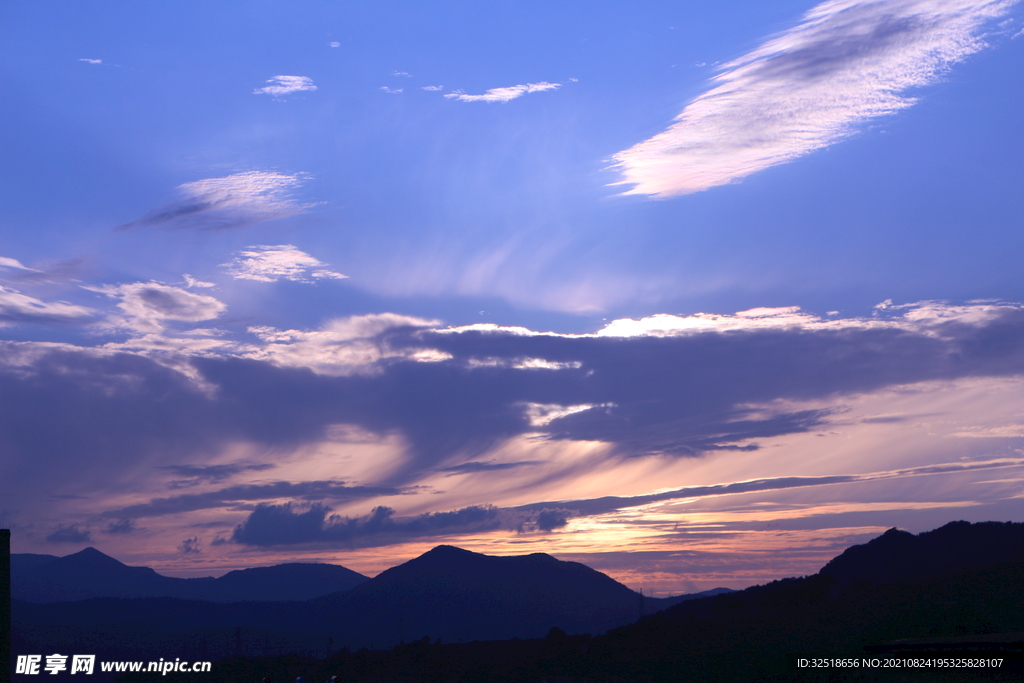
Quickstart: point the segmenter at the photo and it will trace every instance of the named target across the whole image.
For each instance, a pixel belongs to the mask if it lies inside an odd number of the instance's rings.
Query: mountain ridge
[[[249,601],[306,600],[353,588],[370,578],[339,565],[315,563],[293,563],[231,571],[221,577],[181,578],[164,576],[149,567],[127,565],[91,547],[63,557],[28,554],[11,554],[12,598],[41,604],[108,597],[139,598],[170,597],[223,603]]]

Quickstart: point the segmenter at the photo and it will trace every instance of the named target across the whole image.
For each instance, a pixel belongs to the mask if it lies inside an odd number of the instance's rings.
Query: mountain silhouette
[[[846,586],[857,580],[878,583],[914,580],[947,574],[970,567],[1008,561],[1024,554],[1024,524],[1007,522],[985,522],[972,524],[965,521],[955,521],[934,530],[916,535],[893,528],[865,544],[852,546],[828,563],[820,570],[820,574],[834,578],[840,586]]]
[[[172,644],[191,656],[202,643],[223,643],[241,628],[244,651],[253,654],[285,648],[322,652],[329,639],[339,647],[386,647],[426,636],[447,641],[540,637],[555,627],[571,633],[597,633],[635,621],[643,611],[653,612],[684,600],[704,595],[647,598],[599,572],[579,563],[561,561],[547,554],[507,557],[490,556],[441,545],[419,557],[385,571],[351,589],[304,601],[218,603],[170,598],[100,598],[44,604],[15,601],[13,612],[25,648],[35,641],[51,649],[66,638],[106,653],[115,639],[119,653],[128,647],[137,658],[166,649]],[[233,653],[221,649],[220,657]]]
[[[655,611],[679,602],[680,598],[646,598],[604,574],[579,563],[562,561],[543,553],[520,556],[490,556],[442,544],[419,557],[385,571],[373,579],[344,594],[327,596],[318,600],[325,611],[364,614],[363,626],[394,642],[426,635],[448,639],[480,640],[540,637],[556,626],[571,633],[598,633],[635,620],[640,616],[642,598],[645,611]]]
[[[140,598],[153,597],[170,597],[218,602],[305,600],[335,592],[348,590],[365,581],[367,577],[339,565],[296,563],[232,571],[219,578],[210,577],[187,579],[164,576],[147,567],[129,566],[90,547],[76,553],[63,557],[29,554],[11,554],[12,598],[29,602],[46,603],[80,600],[99,597]]]
[[[1024,681],[1024,548],[1020,541],[1024,523],[955,523],[917,535],[892,530],[865,544],[848,549],[811,576],[783,579],[718,596],[684,601],[638,621],[592,637],[552,628],[544,638],[440,644],[421,638],[387,651],[338,652],[320,662],[292,657],[232,659],[214,666],[218,675],[210,681],[256,680],[263,676],[285,681],[300,675],[322,681],[333,674],[350,683],[388,681],[541,681],[575,683],[648,683],[664,681],[792,682],[845,681]],[[491,565],[486,576],[515,581],[509,573],[551,564],[546,556],[483,559],[456,549],[442,547],[396,569],[378,589],[406,590],[406,581],[418,575],[439,583],[458,577],[467,568]],[[800,668],[798,660],[857,662],[857,668],[826,669]],[[972,669],[962,662],[981,658],[1000,663],[995,669]],[[901,660],[889,665],[892,657],[929,658],[917,671]],[[371,592],[372,580],[347,594],[350,600]],[[558,569],[582,582],[590,581],[583,572],[571,576],[571,566]],[[343,599],[343,594],[319,600],[324,603]],[[875,658],[880,664],[867,667],[864,658]],[[466,593],[477,594],[482,588],[470,585]],[[147,680],[128,676],[124,683]],[[410,606],[416,596],[403,593]],[[168,677],[168,683],[188,680]],[[516,563],[491,563],[503,559]]]

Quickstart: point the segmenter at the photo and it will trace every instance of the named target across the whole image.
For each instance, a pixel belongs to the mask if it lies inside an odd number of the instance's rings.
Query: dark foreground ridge
[[[274,655],[296,652],[323,658],[343,647],[385,649],[425,636],[449,642],[543,637],[555,625],[572,634],[597,634],[635,621],[643,613],[652,613],[703,594],[663,599],[644,597],[605,575],[580,563],[560,561],[544,553],[513,557],[488,556],[449,546],[441,546],[347,590],[304,601],[218,603],[170,598],[102,598],[43,604],[14,601],[15,636],[19,652],[94,652],[100,659],[153,661],[168,654],[190,660],[216,660],[235,655]],[[110,557],[103,561],[122,566]]]
[[[864,545],[850,548],[813,576],[786,579],[714,597],[686,601],[600,636],[570,635],[555,627],[544,638],[451,644],[424,637],[387,651],[340,651],[320,661],[298,657],[235,658],[217,663],[204,681],[261,681],[265,675],[280,683],[302,676],[317,683],[334,674],[347,683],[402,681],[409,683],[447,682],[658,683],[677,681],[757,682],[784,681],[1024,681],[1024,524],[955,522],[919,536],[892,531]],[[811,669],[797,667],[798,658],[890,659],[914,656],[954,659],[997,657],[1004,663],[999,669],[948,668],[900,669]],[[151,677],[126,675],[124,681],[155,680]],[[201,680],[167,675],[166,681]]]

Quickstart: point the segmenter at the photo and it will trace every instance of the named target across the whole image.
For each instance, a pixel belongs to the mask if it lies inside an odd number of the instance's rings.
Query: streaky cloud
[[[505,470],[534,465],[543,464],[544,461],[530,460],[532,461],[523,461],[500,463],[494,463],[474,461],[468,462],[453,466],[440,469],[441,472],[448,472],[448,476]]]
[[[541,92],[556,89],[562,85],[560,83],[538,82],[490,89],[481,95],[471,95],[458,91],[444,95],[445,98],[466,102],[507,102],[533,92]]]
[[[252,502],[288,498],[350,500],[407,493],[405,489],[382,486],[346,486],[344,481],[319,481],[297,482],[278,481],[266,484],[249,484],[233,486],[203,493],[189,494],[152,499],[149,503],[137,504],[106,512],[103,516],[121,519],[126,518],[155,517],[199,510],[229,507]]]
[[[254,245],[241,250],[231,262],[222,264],[235,279],[244,279],[265,282],[274,282],[280,280],[303,282],[328,279],[345,279],[349,276],[325,268],[328,264],[322,262],[292,245]]]
[[[22,293],[14,289],[0,286],[0,327],[6,323],[57,323],[80,322],[95,315],[95,311],[89,308],[65,302],[46,302]]]
[[[809,487],[877,481],[930,475],[953,474],[1024,466],[1024,458],[994,458],[994,459],[965,462],[945,463],[895,470],[864,473],[812,476],[786,476],[703,486],[693,486],[651,494],[632,496],[607,496],[590,499],[540,502],[509,508],[517,512],[533,512],[556,508],[567,512],[571,516],[588,516],[615,512],[625,509],[669,501]]]
[[[302,175],[263,171],[250,171],[219,178],[210,178],[182,184],[177,188],[182,199],[165,207],[155,210],[136,220],[119,226],[116,230],[155,226],[178,229],[213,230],[239,228],[303,213],[310,207],[295,202],[288,194],[302,182]]]
[[[369,515],[354,518],[329,515],[332,509],[320,503],[304,504],[258,504],[243,523],[235,527],[231,540],[242,545],[263,546],[309,544],[352,548],[390,545],[430,536],[454,536],[497,531],[514,531],[520,533],[548,533],[567,526],[570,519],[616,513],[633,508],[672,501],[843,484],[850,484],[913,477],[1024,467],[1024,458],[999,458],[972,462],[942,463],[918,467],[850,475],[788,476],[685,488],[637,496],[606,496],[590,499],[542,502],[505,508],[488,505],[475,505],[453,511],[426,513],[411,517],[395,517],[395,510],[385,506],[374,507]]]
[[[634,185],[623,194],[641,194],[662,197],[691,193],[730,183],[768,167],[784,163],[853,135],[860,123],[910,107],[916,100],[904,92],[934,82],[956,63],[985,46],[980,34],[986,23],[1005,14],[1017,0],[832,0],[812,8],[797,26],[768,41],[755,50],[723,66],[723,72],[713,79],[714,87],[687,105],[667,130],[612,157],[624,177],[617,183]]]

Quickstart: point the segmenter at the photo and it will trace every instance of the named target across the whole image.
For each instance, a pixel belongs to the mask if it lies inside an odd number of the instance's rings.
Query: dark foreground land
[[[311,683],[321,683],[336,674],[342,682],[449,683],[517,682],[580,683],[644,682],[903,681],[1024,681],[1024,524],[969,524],[960,522],[917,536],[893,530],[865,545],[851,548],[813,576],[783,580],[733,593],[681,603],[637,622],[598,636],[572,636],[553,628],[546,638],[448,644],[423,639],[385,651],[338,652],[324,660],[291,657],[230,659],[215,663],[210,675],[124,675],[121,681],[194,681],[254,683],[268,676],[276,683],[286,683],[301,675]],[[880,668],[923,657],[932,664],[924,668]],[[966,666],[981,659],[1001,661],[1000,666],[984,668]],[[827,668],[797,667],[798,660],[831,665]],[[835,659],[858,665],[835,667]],[[927,640],[892,643],[902,639]]]

